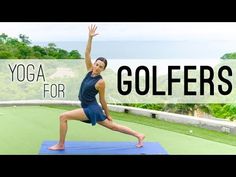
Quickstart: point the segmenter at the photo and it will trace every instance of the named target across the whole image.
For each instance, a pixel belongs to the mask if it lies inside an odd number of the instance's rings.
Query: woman
[[[58,143],[53,146],[49,147],[50,150],[63,150],[64,148],[65,138],[67,130],[67,120],[78,120],[92,123],[93,126],[97,123],[103,126],[112,130],[135,136],[138,140],[136,147],[142,147],[145,136],[144,135],[129,128],[118,124],[113,122],[111,117],[109,113],[108,107],[105,98],[105,83],[100,74],[103,70],[104,71],[107,65],[107,60],[102,57],[97,58],[93,65],[91,61],[90,51],[91,53],[92,40],[94,36],[99,35],[96,32],[97,27],[94,25],[89,26],[89,36],[86,48],[85,59],[86,65],[88,72],[81,85],[79,96],[81,103],[82,108],[66,112],[60,115],[60,139]],[[95,97],[98,92],[99,94],[99,100],[102,106],[102,109],[98,104]],[[105,114],[105,116],[102,110],[103,107]]]

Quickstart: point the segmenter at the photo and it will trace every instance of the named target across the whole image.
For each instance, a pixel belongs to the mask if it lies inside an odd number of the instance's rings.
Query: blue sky
[[[143,40],[166,41],[208,41],[217,40],[236,41],[236,22],[226,23],[228,22],[219,22],[215,23],[211,22],[183,22],[169,22],[135,23],[126,22],[118,23],[98,23],[88,22],[84,23],[78,22],[46,22],[42,23],[30,22],[0,22],[0,33],[5,33],[12,37],[18,37],[19,34],[24,34],[30,37],[32,42],[43,41],[87,41],[88,26],[91,24],[96,24],[98,27],[97,31],[100,35],[96,37],[96,41],[138,41]]]

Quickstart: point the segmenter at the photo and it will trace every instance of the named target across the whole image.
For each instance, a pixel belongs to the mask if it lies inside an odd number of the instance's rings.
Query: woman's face
[[[105,64],[103,61],[99,60],[97,60],[93,65],[93,74],[99,75],[99,74],[104,70]]]

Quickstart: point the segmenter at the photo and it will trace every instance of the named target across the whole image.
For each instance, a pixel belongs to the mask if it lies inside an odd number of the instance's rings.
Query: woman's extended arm
[[[108,119],[108,120],[112,121],[112,117],[110,116],[107,104],[105,98],[105,84],[104,80],[101,79],[101,81],[100,79],[96,85],[96,88],[99,92],[99,99],[103,109],[104,110],[106,115]]]
[[[98,35],[98,33],[96,33],[96,31],[97,27],[94,25],[92,25],[88,27],[89,31],[89,35],[86,48],[85,55],[85,59],[87,70],[91,70],[92,68],[91,56],[90,54],[91,52],[92,40],[94,36]]]

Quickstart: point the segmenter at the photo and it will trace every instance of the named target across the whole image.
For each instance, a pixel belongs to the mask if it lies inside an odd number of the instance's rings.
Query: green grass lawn
[[[146,135],[146,141],[151,141],[158,142],[167,150],[168,154],[236,154],[236,136],[229,134],[184,125],[171,123],[150,118],[122,113],[111,112],[114,121],[120,124],[125,125]],[[59,136],[59,122],[58,117],[64,111],[73,109],[76,107],[60,106],[53,106],[48,107],[44,106],[19,106],[15,107],[0,107],[0,140],[0,154],[38,154],[42,142],[46,140],[57,140]],[[128,135],[117,132],[114,132],[99,125],[95,126],[77,121],[69,121],[68,124],[69,127],[66,140],[77,141],[136,141],[136,138]],[[192,133],[188,132],[192,129]]]

